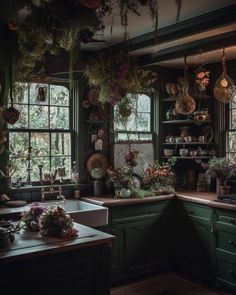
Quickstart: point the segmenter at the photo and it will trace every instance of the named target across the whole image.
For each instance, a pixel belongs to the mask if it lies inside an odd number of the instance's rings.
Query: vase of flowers
[[[78,231],[74,226],[73,220],[70,217],[68,213],[67,215],[64,208],[60,206],[55,206],[57,207],[52,207],[47,209],[40,217],[39,221],[40,231],[41,235],[57,237],[75,237],[78,235]]]
[[[123,168],[119,168],[115,169],[109,168],[107,171],[107,173],[108,181],[112,183],[115,191],[115,196],[118,197],[126,198],[131,196],[131,188],[132,172],[132,168],[130,167],[126,167],[126,166]]]
[[[219,194],[225,194],[229,193],[230,186],[227,185],[227,180],[236,175],[236,163],[235,161],[228,158],[222,157],[213,157],[209,162],[207,166],[205,165],[203,166],[207,169],[206,173],[211,176],[211,177],[216,179],[216,193]]]
[[[33,203],[30,207],[29,211],[27,211],[23,213],[20,221],[20,225],[21,225],[26,229],[32,231],[38,231],[40,227],[39,226],[39,219],[42,214],[42,213],[46,211],[46,208],[38,203]]]
[[[156,194],[160,194],[173,193],[174,191],[173,183],[174,177],[174,173],[173,168],[176,162],[176,158],[175,157],[171,157],[166,163],[160,164],[157,161],[153,164],[149,164],[145,171],[144,175],[143,182],[146,188],[152,191]]]

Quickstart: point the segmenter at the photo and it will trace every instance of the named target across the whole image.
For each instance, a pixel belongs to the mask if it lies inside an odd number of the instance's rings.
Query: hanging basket
[[[3,118],[5,122],[11,125],[13,125],[18,121],[20,114],[20,113],[17,109],[12,106],[7,109],[3,110],[2,115]]]

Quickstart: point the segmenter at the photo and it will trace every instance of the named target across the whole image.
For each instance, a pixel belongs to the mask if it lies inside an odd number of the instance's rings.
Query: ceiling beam
[[[191,42],[187,43],[161,50],[156,53],[152,54],[147,54],[139,57],[139,62],[143,65],[147,65],[167,60],[176,59],[174,58],[184,57],[184,55],[189,55],[198,54],[200,49],[204,52],[231,46],[236,44],[236,30],[234,31],[225,33],[198,40]]]
[[[236,13],[236,4],[235,4],[195,17],[157,30],[157,40],[155,40],[155,31],[133,38],[128,40],[129,44],[129,51],[133,51],[147,47],[172,41],[192,35],[198,33],[217,28],[225,25],[230,24],[236,21],[235,17]],[[127,46],[127,41],[111,46],[114,49],[121,49]]]

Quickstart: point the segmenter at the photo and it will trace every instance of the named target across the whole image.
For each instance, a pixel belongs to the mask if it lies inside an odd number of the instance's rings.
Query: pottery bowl
[[[179,150],[180,156],[184,157],[188,155],[188,149],[183,148]]]
[[[192,141],[192,137],[191,136],[188,136],[184,137],[184,139],[186,143],[190,143]]]
[[[195,157],[197,156],[197,150],[193,150],[189,152],[190,156]]]
[[[175,140],[176,143],[183,143],[183,138],[181,137],[176,137]]]
[[[163,152],[164,152],[164,156],[172,156],[174,154],[174,150],[172,149],[164,149]]]

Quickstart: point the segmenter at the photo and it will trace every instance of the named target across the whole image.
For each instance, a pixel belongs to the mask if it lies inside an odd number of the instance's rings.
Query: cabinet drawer
[[[212,213],[212,209],[209,207],[205,205],[195,204],[188,202],[182,202],[181,204],[183,205],[184,209],[189,216],[192,217],[199,217],[207,219],[211,219]]]
[[[167,201],[153,202],[149,203],[134,205],[129,205],[117,207],[112,208],[112,217],[113,221],[126,218],[130,218],[143,215],[154,214],[163,214],[167,209],[167,207],[170,202],[169,200]]]
[[[236,287],[236,264],[231,263],[231,262],[219,259],[218,258],[217,265],[217,276],[218,280],[222,280],[224,282],[231,284]]]
[[[232,252],[230,253],[236,254],[236,234],[234,234],[227,232],[219,231],[218,234],[217,244],[217,248],[221,249],[225,251]]]
[[[235,226],[235,230],[236,228],[236,212],[224,211],[219,210],[217,213],[217,218],[219,222],[225,223],[232,226]]]

